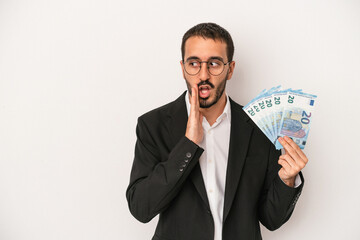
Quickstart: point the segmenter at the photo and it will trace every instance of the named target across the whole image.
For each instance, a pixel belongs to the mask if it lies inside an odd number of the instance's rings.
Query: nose
[[[208,70],[207,66],[207,62],[202,62],[201,68],[199,73],[199,77],[201,81],[205,81],[209,79],[210,76]]]

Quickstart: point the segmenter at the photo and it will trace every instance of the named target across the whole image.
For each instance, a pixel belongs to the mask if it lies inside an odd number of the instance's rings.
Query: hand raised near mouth
[[[188,120],[187,125],[185,136],[192,141],[197,144],[198,144],[202,141],[203,137],[203,128],[202,126],[203,116],[199,109],[200,107],[198,93],[198,88],[196,87],[192,87],[190,102],[191,106],[190,112]]]

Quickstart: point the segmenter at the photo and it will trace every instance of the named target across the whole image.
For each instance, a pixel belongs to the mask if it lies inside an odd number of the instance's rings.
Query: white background
[[[229,95],[239,103],[245,104],[263,89],[280,84],[286,87],[301,88],[306,92],[317,94],[316,111],[305,151],[310,161],[304,170],[305,186],[292,218],[279,230],[272,233],[262,227],[264,240],[360,239],[359,218],[360,211],[359,154],[360,26],[360,1],[334,0],[218,1],[200,0],[170,1],[60,0],[56,1],[36,0],[0,0],[0,240],[7,240],[80,240],[151,239],[157,219],[145,224],[136,221],[129,212],[125,196],[133,157],[137,116],[177,98],[186,88],[180,69],[180,49],[181,39],[186,30],[200,22],[215,22],[226,28],[232,35],[235,45],[236,72],[227,87]]]

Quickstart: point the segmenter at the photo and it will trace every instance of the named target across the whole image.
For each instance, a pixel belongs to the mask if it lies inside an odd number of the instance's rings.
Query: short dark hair
[[[228,61],[232,61],[233,59],[234,49],[234,45],[231,36],[227,30],[226,30],[222,27],[214,23],[201,23],[197,25],[196,25],[187,31],[184,35],[182,41],[181,48],[182,58],[184,61],[185,47],[186,40],[190,38],[190,37],[197,36],[203,37],[204,39],[209,38],[215,40],[219,40],[226,43],[227,49],[227,53]]]

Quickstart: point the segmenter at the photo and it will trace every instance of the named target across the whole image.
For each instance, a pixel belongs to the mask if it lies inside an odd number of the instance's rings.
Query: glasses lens
[[[224,68],[224,63],[221,61],[217,59],[212,59],[208,61],[208,67],[210,74],[215,75],[219,75],[223,72]]]
[[[223,62],[221,60],[215,59],[209,59],[211,60],[207,61],[207,66],[208,70],[211,75],[220,75],[223,71],[225,66]],[[190,59],[191,60],[187,60],[184,65],[185,69],[186,72],[191,75],[195,75],[200,72],[202,62],[198,60]]]
[[[196,60],[187,60],[185,63],[185,69],[188,74],[193,75],[197,74],[200,70],[201,65],[200,61]]]

